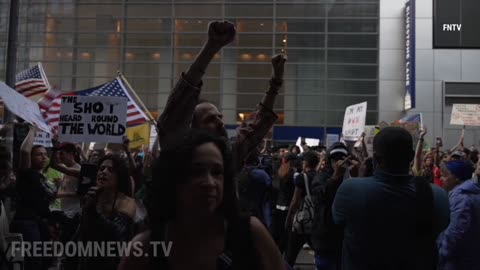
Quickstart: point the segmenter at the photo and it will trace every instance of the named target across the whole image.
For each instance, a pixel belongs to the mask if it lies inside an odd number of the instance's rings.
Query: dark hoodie
[[[314,225],[313,226],[311,238],[314,250],[320,254],[328,254],[337,257],[340,261],[343,238],[343,228],[337,225],[333,222],[332,209],[333,202],[337,191],[343,180],[337,181],[332,181],[332,177],[334,172],[331,163],[331,152],[338,149],[342,149],[349,153],[346,147],[343,143],[337,142],[331,146],[327,152],[325,167],[314,179],[312,183],[312,197],[315,207]]]

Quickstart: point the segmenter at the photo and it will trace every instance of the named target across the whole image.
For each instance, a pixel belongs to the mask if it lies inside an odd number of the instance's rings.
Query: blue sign
[[[406,85],[404,109],[408,110],[412,109],[416,107],[415,70],[415,9],[415,0],[409,0],[405,6],[405,47],[405,65]]]

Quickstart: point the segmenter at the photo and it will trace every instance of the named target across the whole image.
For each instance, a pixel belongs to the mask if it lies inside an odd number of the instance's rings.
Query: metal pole
[[[19,5],[19,0],[10,0],[9,19],[9,26],[7,42],[6,77],[5,83],[11,87],[11,88],[15,89],[15,79],[16,71],[18,36],[18,27]],[[13,120],[14,118],[12,113],[4,106],[4,123],[7,129],[6,140],[5,145],[11,154],[10,159],[14,158],[13,157],[13,133],[14,129]],[[14,167],[16,165],[12,163]]]
[[[7,44],[6,74],[6,84],[15,90],[15,81],[17,58],[18,36],[18,26],[19,4],[19,0],[11,0],[10,6],[9,21],[9,26]],[[11,120],[12,116],[10,112],[6,113],[5,120]]]

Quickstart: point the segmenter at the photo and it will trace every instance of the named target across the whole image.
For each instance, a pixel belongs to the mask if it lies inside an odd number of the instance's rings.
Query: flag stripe
[[[46,92],[48,90],[44,88],[41,89],[33,90],[32,90],[27,93],[23,94],[24,96],[28,98],[42,94]]]
[[[41,86],[46,87],[44,82],[42,81],[44,80],[40,80],[34,79],[36,80],[30,80],[25,82],[19,83],[21,84],[16,84],[15,87],[18,92],[22,92],[22,90],[32,88],[30,87]]]

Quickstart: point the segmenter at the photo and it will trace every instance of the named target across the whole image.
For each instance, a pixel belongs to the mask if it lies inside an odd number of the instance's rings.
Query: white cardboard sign
[[[364,131],[365,127],[366,116],[367,110],[367,102],[362,102],[364,103],[357,104],[347,107],[345,114],[342,133],[344,141],[357,141],[361,136]]]
[[[44,119],[40,111],[38,104],[27,98],[8,86],[4,83],[0,81],[0,96],[8,109],[14,114],[43,131],[48,133],[52,133],[50,127],[46,124]]]
[[[309,138],[305,138],[305,143],[310,147],[314,147],[319,146],[320,142],[320,140],[318,139]]]
[[[474,104],[453,104],[450,124],[453,125],[480,126],[480,105]]]
[[[51,137],[52,136],[48,133],[40,131],[37,131],[35,135],[33,144],[36,145],[40,145],[44,147],[53,147]]]
[[[121,143],[126,130],[127,99],[119,97],[89,96],[62,96],[60,119],[58,129],[59,141],[66,142],[92,142],[115,143]]]

